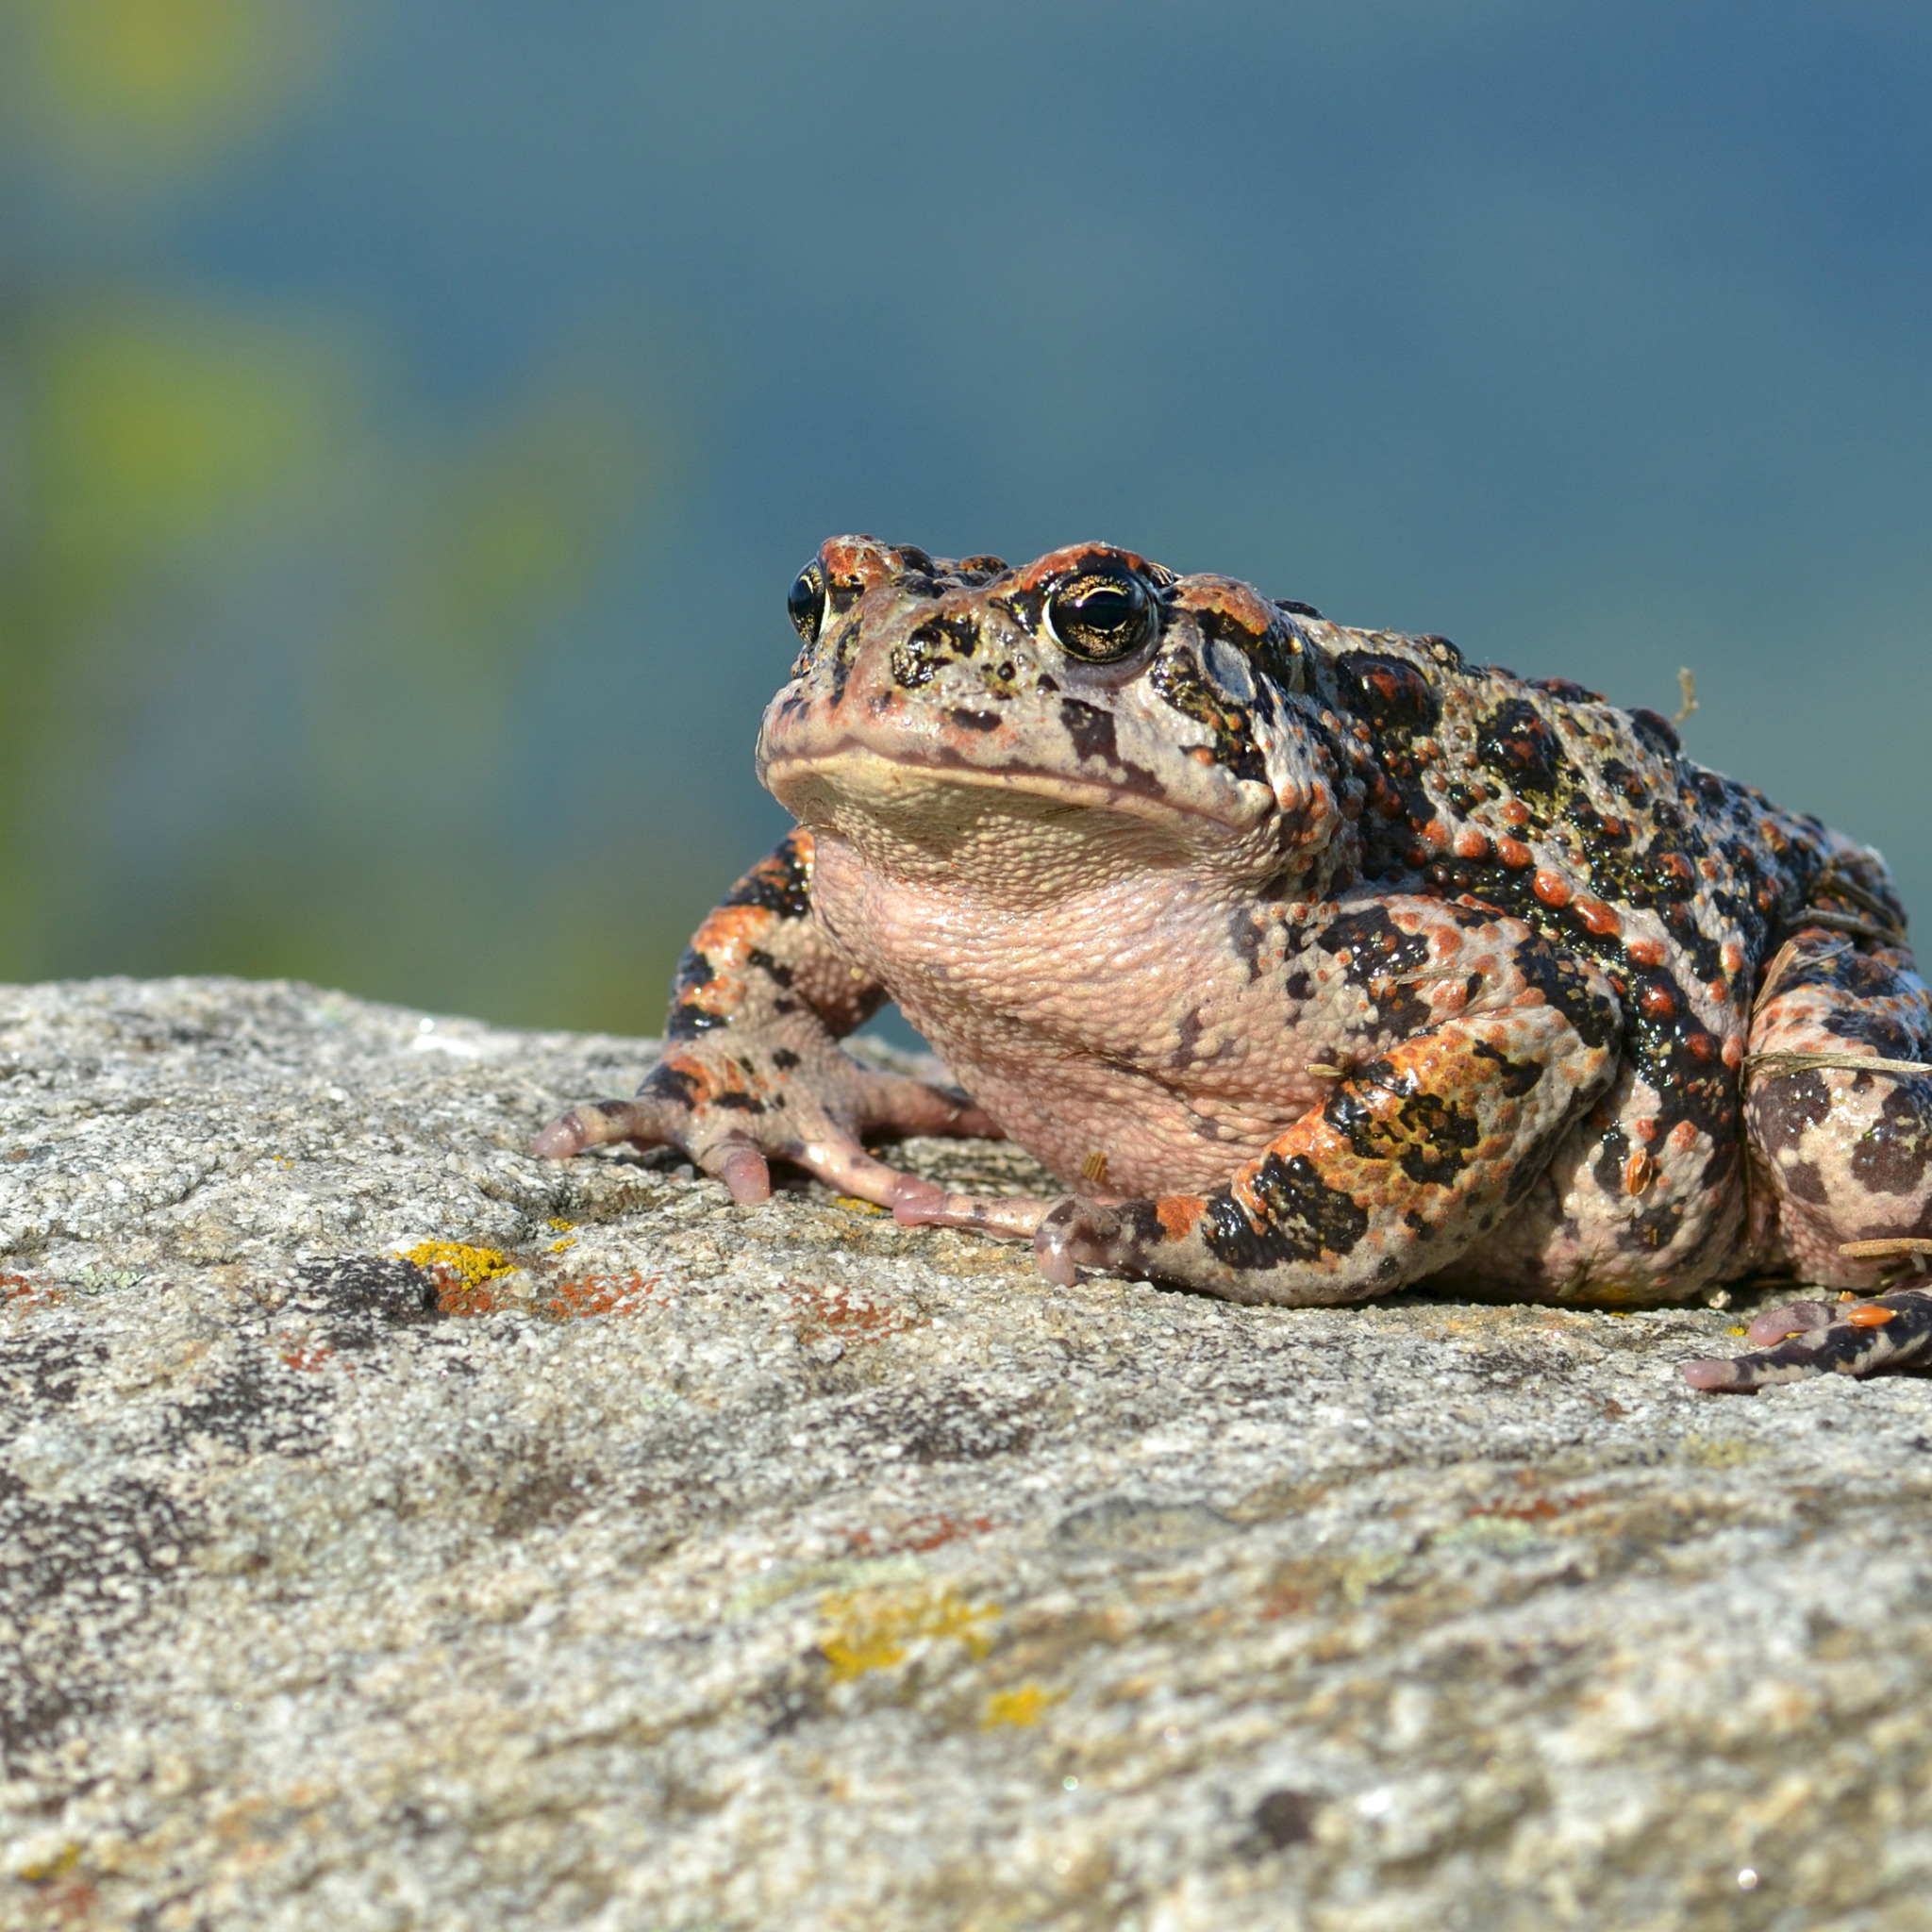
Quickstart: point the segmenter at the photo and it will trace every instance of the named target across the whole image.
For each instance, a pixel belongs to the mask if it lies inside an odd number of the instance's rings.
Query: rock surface
[[[1406,1299],[1357,1311],[1248,1309],[1107,1278],[1050,1291],[1022,1251],[892,1224],[803,1185],[751,1211],[663,1162],[602,1156],[552,1169],[520,1151],[534,1126],[575,1100],[630,1089],[650,1042],[491,1030],[282,984],[176,980],[0,991],[0,1925],[171,1928],[1230,1927],[1922,1927],[1932,1863],[1932,1382],[1819,1380],[1741,1399],[1690,1394],[1677,1363],[1724,1345],[1740,1309],[1616,1315]],[[908,1164],[983,1186],[1026,1186],[1024,1163],[997,1146],[914,1143]]]

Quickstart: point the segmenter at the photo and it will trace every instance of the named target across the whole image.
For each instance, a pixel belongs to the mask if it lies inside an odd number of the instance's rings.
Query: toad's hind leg
[[[1822,1371],[1861,1374],[1932,1358],[1932,1003],[1903,951],[1858,952],[1842,935],[1813,927],[1801,931],[1772,965],[1754,1022],[1747,1062],[1746,1124],[1753,1152],[1754,1185],[1767,1196],[1776,1221],[1765,1258],[1821,1287],[1858,1291],[1890,1288],[1875,1301],[1837,1304],[1803,1300],[1759,1314],[1746,1335],[1755,1351],[1731,1361],[1713,1358],[1688,1365],[1686,1378],[1702,1390],[1748,1390]]]
[[[1044,1218],[1035,1237],[1036,1260],[1049,1279],[1067,1285],[1081,1268],[1110,1268],[1243,1301],[1295,1305],[1352,1303],[1384,1293],[1450,1262],[1507,1212],[1576,1114],[1602,1091],[1615,1065],[1620,1011],[1607,979],[1524,935],[1496,983],[1494,1008],[1469,1010],[1394,1043],[1371,1063],[1339,1078],[1326,1100],[1294,1122],[1261,1154],[1208,1195],[1172,1195],[1108,1205],[1067,1200]]]
[[[1932,1073],[1911,1071],[1932,1063],[1932,1003],[1906,956],[1897,952],[1860,953],[1839,934],[1813,927],[1800,932],[1774,965],[1754,1020],[1747,1057],[1746,1125],[1755,1155],[1754,1178],[1770,1189],[1777,1214],[1777,1255],[1803,1280],[1824,1287],[1869,1291],[1898,1272],[1897,1257],[1843,1253],[1846,1244],[1932,1236]]]

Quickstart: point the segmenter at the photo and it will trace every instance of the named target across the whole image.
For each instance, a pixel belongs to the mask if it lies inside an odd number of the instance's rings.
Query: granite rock
[[[1114,1927],[1179,1928],[1920,1927],[1932,1871],[1932,1382],[1819,1380],[1744,1398],[1692,1395],[1676,1375],[1756,1305],[1616,1315],[1405,1297],[1355,1311],[1244,1308],[1111,1278],[1050,1290],[1022,1252],[960,1233],[909,1230],[803,1182],[747,1210],[670,1159],[607,1154],[551,1168],[522,1151],[532,1129],[575,1100],[630,1090],[652,1041],[498,1030],[284,984],[180,979],[0,991],[0,1925],[171,1928]],[[985,1189],[1034,1184],[1010,1149],[912,1142],[908,1166]]]

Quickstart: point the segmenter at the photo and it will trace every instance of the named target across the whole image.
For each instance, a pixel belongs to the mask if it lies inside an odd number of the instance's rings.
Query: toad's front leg
[[[591,1102],[563,1116],[537,1136],[531,1151],[558,1160],[613,1141],[676,1147],[725,1184],[741,1204],[763,1200],[770,1192],[769,1158],[791,1160],[844,1192],[889,1207],[905,1192],[936,1190],[874,1158],[860,1142],[862,1133],[1000,1136],[998,1125],[960,1095],[860,1065],[836,1044],[881,1006],[886,991],[840,952],[811,915],[812,838],[801,828],[741,880],[697,932],[675,980],[663,1056],[632,1100]]]
[[[1104,1268],[1193,1287],[1238,1301],[1304,1305],[1364,1301],[1442,1268],[1502,1217],[1541,1171],[1568,1124],[1609,1082],[1616,1061],[1620,1008],[1606,979],[1525,934],[1480,1006],[1400,1041],[1349,1075],[1226,1184],[1206,1195],[1172,1195],[1108,1206],[1068,1199],[1046,1215],[1034,1238],[1037,1261],[1048,1278],[1067,1285],[1080,1267]]]

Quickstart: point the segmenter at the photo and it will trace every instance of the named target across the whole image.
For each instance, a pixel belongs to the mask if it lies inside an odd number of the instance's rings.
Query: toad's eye
[[[803,641],[808,644],[816,641],[824,620],[826,592],[825,581],[820,565],[815,560],[800,574],[792,585],[787,598],[788,616]]]
[[[1045,621],[1056,642],[1071,656],[1091,662],[1112,662],[1127,657],[1151,641],[1158,631],[1158,615],[1146,584],[1132,571],[1087,572],[1063,581],[1046,599]]]

